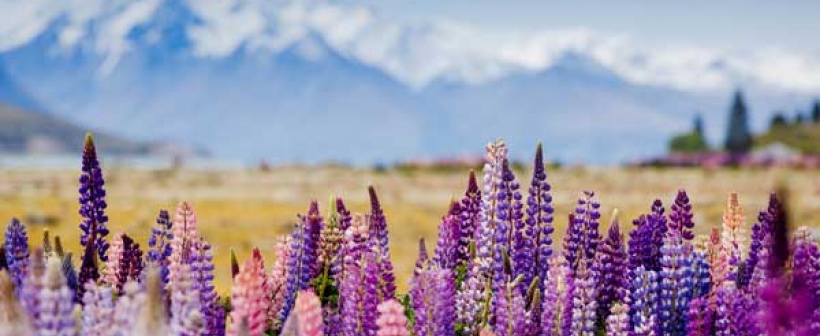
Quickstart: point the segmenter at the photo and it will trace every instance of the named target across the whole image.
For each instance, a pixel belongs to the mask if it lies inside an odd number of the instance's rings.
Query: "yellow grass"
[[[366,185],[372,184],[377,188],[388,217],[392,252],[400,288],[404,289],[416,255],[417,240],[424,236],[431,250],[435,243],[436,227],[451,198],[461,196],[466,185],[467,172],[377,172],[339,168],[281,168],[266,172],[244,170],[213,172],[191,171],[155,171],[112,169],[106,170],[110,224],[112,233],[126,232],[144,246],[151,226],[159,209],[173,210],[180,200],[192,201],[198,217],[200,231],[214,246],[217,286],[223,294],[229,287],[229,249],[234,248],[241,259],[247,257],[254,246],[258,246],[270,261],[273,240],[279,235],[288,233],[298,214],[306,211],[309,200],[318,199],[324,212],[332,195],[342,196],[354,212],[367,211]],[[568,213],[584,189],[594,189],[602,206],[602,232],[607,228],[611,210],[616,207],[621,210],[622,227],[629,228],[630,221],[647,210],[654,199],[660,197],[668,207],[678,188],[685,187],[693,201],[698,233],[704,233],[711,227],[719,225],[727,193],[737,190],[745,210],[746,226],[750,226],[767,201],[768,194],[779,181],[788,182],[791,189],[792,210],[796,225],[817,226],[820,215],[820,173],[813,171],[776,170],[739,171],[661,170],[611,169],[569,169],[548,171],[556,206],[556,244],[560,244]],[[47,229],[62,238],[67,250],[78,252],[77,171],[36,170],[32,171],[0,171],[0,218],[18,217],[25,221],[47,217],[55,219]],[[30,238],[39,246],[44,225],[29,225]],[[517,173],[524,189],[528,183],[529,171]]]

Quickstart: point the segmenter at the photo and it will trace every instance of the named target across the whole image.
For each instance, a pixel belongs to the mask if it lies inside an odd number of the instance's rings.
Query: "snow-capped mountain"
[[[662,151],[668,134],[685,129],[695,111],[716,111],[706,119],[715,135],[721,126],[730,91],[739,83],[752,90],[768,93],[753,102],[767,109],[785,102],[802,103],[820,88],[820,79],[803,72],[818,68],[811,57],[789,54],[770,62],[771,56],[757,54],[743,57],[709,50],[658,50],[638,45],[621,36],[606,36],[583,30],[553,32],[496,40],[471,29],[444,22],[395,22],[368,8],[323,1],[237,0],[14,0],[0,4],[0,18],[15,16],[0,22],[0,69],[6,68],[7,77],[0,76],[0,92],[5,85],[26,93],[40,110],[69,118],[75,122],[139,140],[171,140],[209,149],[213,153],[226,158],[317,161],[334,159],[359,163],[382,162],[411,157],[459,154],[497,136],[507,137],[515,148],[528,149],[538,140],[545,141],[553,157],[568,161],[611,162]],[[765,65],[779,65],[781,76],[774,76]],[[787,78],[797,72],[797,81]]]

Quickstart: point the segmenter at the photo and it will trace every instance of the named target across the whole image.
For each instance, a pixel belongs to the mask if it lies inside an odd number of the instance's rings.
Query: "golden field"
[[[229,249],[234,248],[241,259],[247,257],[254,246],[258,246],[270,261],[274,238],[288,232],[296,220],[296,214],[306,211],[309,200],[318,199],[324,213],[333,194],[343,197],[353,212],[367,212],[367,185],[372,184],[377,189],[388,218],[393,257],[401,291],[405,286],[416,255],[418,238],[425,237],[431,250],[434,245],[437,225],[451,198],[462,196],[469,172],[446,172],[426,170],[402,171],[379,171],[333,167],[275,168],[269,171],[247,170],[210,171],[105,169],[109,222],[111,233],[128,233],[144,246],[159,209],[174,210],[178,202],[185,200],[192,203],[198,216],[200,234],[212,243],[217,271],[217,288],[224,294],[229,287]],[[602,206],[602,232],[607,228],[613,208],[621,209],[621,227],[629,228],[632,219],[647,211],[654,198],[661,198],[667,207],[680,187],[686,188],[693,203],[697,232],[703,233],[720,222],[727,194],[733,190],[739,192],[748,227],[754,222],[758,211],[765,206],[769,192],[780,183],[787,183],[790,188],[791,209],[795,225],[820,226],[820,172],[791,170],[730,170],[708,171],[689,169],[570,168],[548,170],[548,178],[553,187],[556,232],[555,241],[560,244],[568,213],[584,189],[594,190]],[[0,170],[0,218],[18,217],[29,224],[30,239],[39,247],[44,228],[61,237],[67,250],[79,251],[78,234],[77,171],[59,170]],[[529,170],[516,173],[525,194],[529,179]]]

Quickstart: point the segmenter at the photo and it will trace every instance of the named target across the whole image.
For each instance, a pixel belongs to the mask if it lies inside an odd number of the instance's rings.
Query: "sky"
[[[820,51],[820,38],[816,37],[820,29],[820,1],[710,1],[698,0],[676,1],[543,1],[511,0],[503,1],[481,0],[393,0],[389,1],[365,0],[361,1],[344,1],[350,3],[365,3],[387,15],[402,19],[419,20],[442,19],[490,31],[524,32],[548,29],[583,28],[604,32],[630,35],[648,43],[671,43],[694,44],[716,48],[785,48],[803,51]]]

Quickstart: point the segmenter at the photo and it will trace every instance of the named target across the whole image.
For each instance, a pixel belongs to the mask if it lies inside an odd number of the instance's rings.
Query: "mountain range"
[[[516,157],[526,157],[538,141],[544,142],[547,156],[566,162],[613,163],[663,152],[669,135],[686,129],[695,113],[704,112],[712,137],[720,133],[733,86],[697,90],[668,83],[641,80],[597,56],[595,50],[565,46],[551,51],[544,66],[536,67],[460,50],[458,30],[436,23],[401,25],[379,17],[376,12],[363,8],[319,1],[250,1],[121,0],[104,2],[84,12],[72,7],[43,14],[45,21],[29,38],[0,48],[0,102],[141,143],[164,141],[206,150],[220,158],[254,161],[289,162],[341,161],[356,164],[386,163],[410,158],[451,156],[481,152],[481,144],[500,136],[507,139]],[[812,92],[783,89],[771,90],[769,84],[741,74],[756,111],[766,111],[807,101]],[[736,70],[724,64],[720,74],[734,74]],[[765,120],[765,115],[752,121],[759,125]]]

